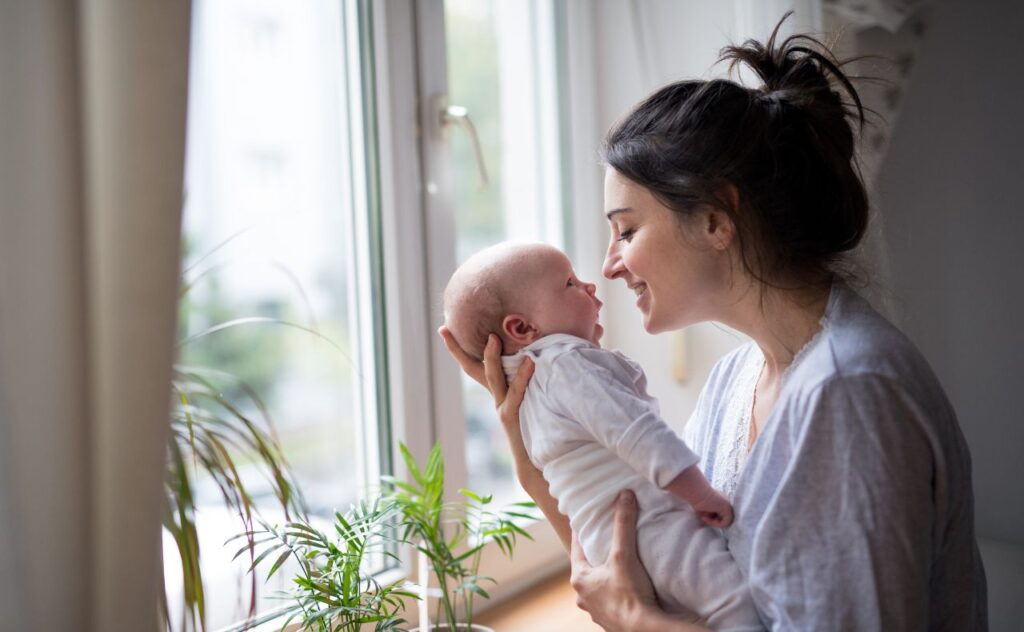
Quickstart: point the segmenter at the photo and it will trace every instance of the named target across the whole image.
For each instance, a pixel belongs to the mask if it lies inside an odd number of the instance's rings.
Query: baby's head
[[[505,242],[477,252],[454,272],[444,292],[444,313],[446,325],[462,348],[480,360],[490,332],[501,336],[504,354],[511,354],[543,336],[558,333],[571,334],[597,344],[603,331],[597,317],[602,304],[595,296],[595,285],[578,280],[568,258],[559,250],[548,245]]]

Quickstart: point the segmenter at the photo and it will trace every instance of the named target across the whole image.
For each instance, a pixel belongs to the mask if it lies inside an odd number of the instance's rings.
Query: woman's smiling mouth
[[[634,291],[637,300],[635,301],[636,307],[644,311],[645,298],[647,294],[648,287],[646,283],[641,282],[629,287]]]

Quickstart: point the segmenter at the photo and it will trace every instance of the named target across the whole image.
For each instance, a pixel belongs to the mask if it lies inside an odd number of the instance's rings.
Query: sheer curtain
[[[0,561],[4,563],[0,586],[4,630],[139,630],[159,628],[157,597],[161,584],[159,539],[177,284],[189,33],[189,3],[124,0],[39,0],[0,4],[0,338]]]

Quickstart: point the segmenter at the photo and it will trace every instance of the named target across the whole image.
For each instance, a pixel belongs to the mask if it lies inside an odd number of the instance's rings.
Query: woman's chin
[[[642,323],[646,332],[653,335],[660,333],[664,330],[650,312],[644,312],[642,316]]]

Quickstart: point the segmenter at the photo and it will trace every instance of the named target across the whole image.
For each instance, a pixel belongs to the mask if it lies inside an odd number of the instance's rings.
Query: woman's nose
[[[621,259],[616,247],[617,242],[612,241],[609,245],[602,269],[602,273],[604,277],[611,280],[616,278],[622,274],[622,270]]]

